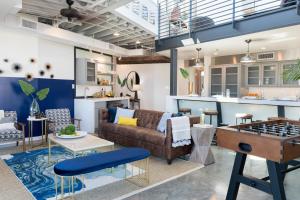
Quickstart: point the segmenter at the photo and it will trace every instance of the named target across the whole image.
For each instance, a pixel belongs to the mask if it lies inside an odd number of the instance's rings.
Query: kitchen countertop
[[[90,102],[94,103],[101,102],[113,101],[128,100],[131,98],[129,97],[106,97],[104,98],[76,98],[75,101],[82,102]]]
[[[191,96],[169,96],[170,98],[180,100],[200,101],[214,102],[229,103],[251,104],[263,105],[282,106],[291,106],[300,107],[300,101],[286,100],[279,100],[259,99],[247,99],[237,98],[217,97],[211,97]]]

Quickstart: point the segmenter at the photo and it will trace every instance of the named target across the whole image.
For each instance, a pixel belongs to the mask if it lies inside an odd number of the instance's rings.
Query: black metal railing
[[[213,27],[226,23],[235,23],[236,21],[245,19],[260,14],[265,14],[276,11],[276,10],[299,6],[299,0],[160,0],[158,7],[158,39],[170,37]]]

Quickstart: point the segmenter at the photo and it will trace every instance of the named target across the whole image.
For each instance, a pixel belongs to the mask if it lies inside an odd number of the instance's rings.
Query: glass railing
[[[158,38],[165,38],[209,28],[223,24],[245,19],[261,14],[266,14],[270,12],[273,12],[279,9],[284,9],[294,7],[299,3],[299,0],[160,0],[158,6]]]

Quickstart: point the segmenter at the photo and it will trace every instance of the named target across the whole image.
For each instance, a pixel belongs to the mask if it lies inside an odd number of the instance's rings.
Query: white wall
[[[1,68],[4,72],[0,76],[11,77],[25,77],[26,73],[30,73],[36,78],[40,78],[39,71],[41,70],[45,70],[45,66],[47,63],[51,64],[52,68],[43,78],[49,78],[50,74],[54,74],[56,79],[61,79],[74,80],[74,57],[73,46],[59,43],[40,38],[36,34],[20,30],[8,28],[0,25],[0,54]],[[17,73],[12,69],[12,64],[17,63],[22,66],[22,70]],[[34,58],[37,61],[34,64],[30,63],[30,58]],[[2,62],[5,58],[9,59],[8,63]]]
[[[141,109],[148,109],[161,111],[165,111],[165,97],[169,94],[170,86],[169,88],[170,80],[170,64],[136,64],[134,65],[117,65],[117,72],[122,80],[125,78],[130,71],[135,71],[139,74],[141,83],[141,89],[142,89],[139,93],[139,97],[141,100]],[[119,96],[120,92],[123,92],[125,96],[127,93],[134,96],[134,93],[129,91],[126,86],[122,88],[117,84],[116,91],[116,95]]]

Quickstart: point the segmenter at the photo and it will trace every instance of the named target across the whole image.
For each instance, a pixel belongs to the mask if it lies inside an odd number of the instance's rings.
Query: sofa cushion
[[[158,132],[154,130],[140,127],[136,127],[120,125],[115,125],[116,127],[115,132],[116,130],[116,134],[119,134],[126,137],[131,138],[134,140],[138,141],[142,141],[151,143],[159,145],[164,145],[165,141],[166,138],[161,134]]]
[[[145,128],[152,129],[156,130],[157,127],[163,114],[163,112],[154,111],[144,110],[136,110],[134,114],[134,118],[138,118],[138,126],[141,127]]]
[[[118,125],[111,123],[105,122],[104,121],[101,125],[102,130],[108,133],[115,133]]]
[[[114,122],[116,125],[118,122],[119,117],[127,117],[132,118],[134,114],[134,110],[119,108],[118,106]]]
[[[0,124],[9,123],[14,123],[14,119],[11,117],[4,117],[0,119]]]
[[[120,117],[119,116],[118,124],[120,125],[124,125],[136,127],[137,125],[137,118]]]
[[[20,131],[16,129],[6,129],[4,130],[0,130],[0,143],[8,142],[13,141],[15,141],[23,138],[23,136],[22,131]]]

